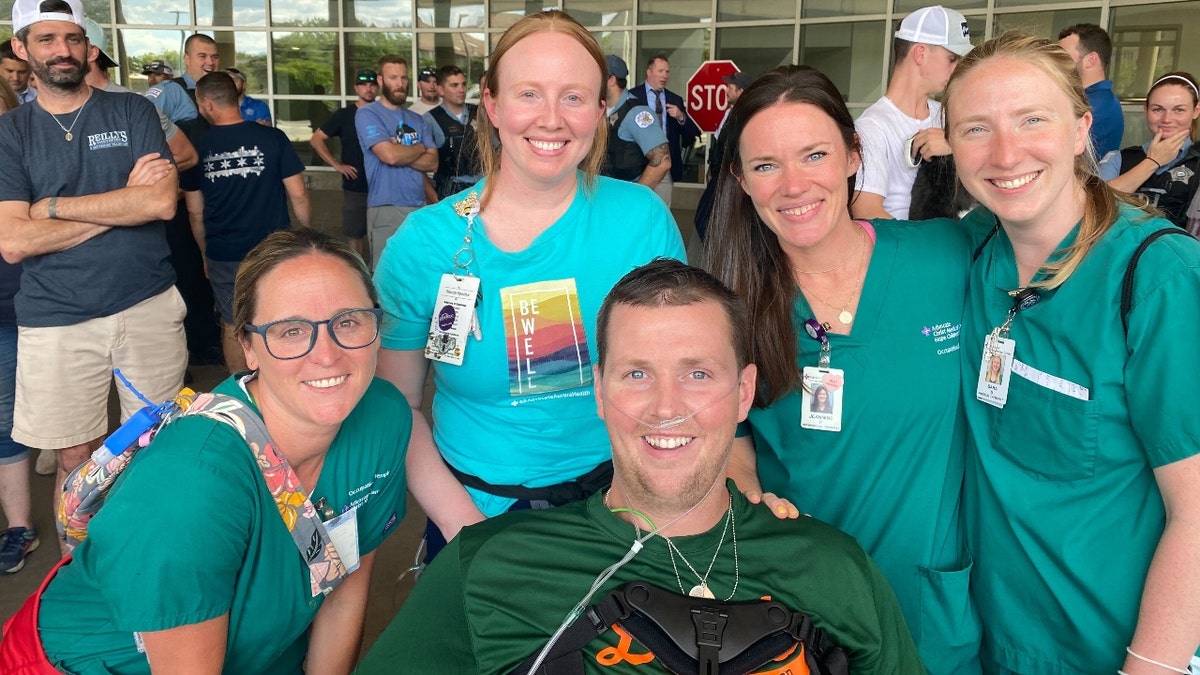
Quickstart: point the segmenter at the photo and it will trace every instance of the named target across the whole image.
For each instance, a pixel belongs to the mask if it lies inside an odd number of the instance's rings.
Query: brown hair
[[[1102,70],[1107,71],[1112,53],[1112,42],[1107,32],[1099,25],[1088,23],[1081,23],[1062,29],[1058,34],[1057,39],[1061,40],[1072,35],[1077,35],[1079,42],[1078,54],[1082,57],[1090,53],[1096,53],[1101,63]]]
[[[361,280],[373,305],[378,306],[379,297],[366,264],[360,256],[344,242],[326,233],[309,228],[273,232],[250,251],[237,270],[232,301],[233,324],[239,333],[243,332],[245,325],[252,323],[256,309],[260,284],[263,278],[282,263],[310,254],[326,255],[344,262]]]
[[[1007,59],[1028,63],[1047,75],[1057,89],[1065,94],[1071,102],[1074,119],[1079,119],[1091,110],[1071,56],[1055,42],[1019,31],[1011,30],[978,46],[959,61],[943,93],[943,108],[946,121],[946,138],[950,138],[951,119],[957,99],[956,86],[971,70],[989,61]],[[1109,230],[1118,216],[1118,201],[1141,206],[1139,202],[1110,188],[1097,174],[1094,150],[1089,140],[1087,149],[1074,160],[1074,177],[1085,193],[1084,213],[1075,243],[1053,256],[1056,260],[1044,264],[1042,268],[1046,278],[1032,285],[1049,289],[1056,288],[1066,281],[1092,248]]]
[[[196,82],[195,95],[197,99],[205,99],[211,101],[219,108],[229,108],[238,106],[238,96],[237,87],[232,77],[228,72],[216,71],[206,74]]]
[[[595,39],[581,24],[560,10],[546,10],[524,17],[504,32],[491,54],[483,97],[492,96],[492,90],[501,88],[503,77],[503,57],[512,47],[530,35],[543,32],[556,32],[566,34],[573,38],[588,52],[599,68],[598,98],[597,105],[604,99],[608,74],[605,56]],[[500,168],[502,148],[498,146],[494,147],[492,140],[497,132],[482,104],[477,114],[477,148],[483,173],[489,178],[493,177]],[[596,178],[605,159],[608,135],[607,125],[598,123],[591,149],[580,165],[585,175],[585,185],[589,190],[594,187]],[[485,185],[480,204],[487,203],[493,183],[490,179]]]
[[[705,271],[671,258],[660,257],[629,272],[616,283],[606,296],[597,315],[597,365],[603,370],[607,349],[610,317],[615,305],[638,307],[686,306],[712,300],[721,306],[729,323],[730,335],[739,370],[751,362],[752,357],[748,332],[751,325],[745,303],[723,283]]]
[[[1200,104],[1200,90],[1198,90],[1196,78],[1188,72],[1182,71],[1173,71],[1157,78],[1148,91],[1144,109],[1149,110],[1149,97],[1155,90],[1163,86],[1172,85],[1183,87],[1191,95],[1193,108]],[[1200,119],[1192,118],[1190,126],[1190,137],[1193,142],[1197,140],[1200,127]]]
[[[860,153],[860,143],[854,131],[854,122],[838,89],[823,73],[809,66],[782,66],[756,79],[741,95],[729,114],[721,135],[725,150],[705,244],[705,267],[744,299],[754,320],[748,327],[753,361],[758,367],[758,382],[754,405],[765,408],[801,385],[801,380],[796,361],[797,332],[792,318],[797,290],[788,260],[776,236],[761,220],[750,197],[742,188],[738,179],[742,171],[740,140],[747,124],[757,114],[778,104],[805,103],[815,106],[831,118],[837,126],[848,153]],[[852,174],[847,180],[848,195],[853,195],[855,178]]]
[[[407,70],[408,66],[408,63],[406,59],[401,56],[393,54],[388,54],[381,57],[378,62],[376,70],[381,76],[384,64],[403,65]]]
[[[6,79],[0,77],[0,100],[2,100],[6,108],[3,112],[10,112],[15,109],[19,104],[18,98]]]

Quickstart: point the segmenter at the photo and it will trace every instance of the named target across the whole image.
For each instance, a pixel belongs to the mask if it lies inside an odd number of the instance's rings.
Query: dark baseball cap
[[[418,74],[418,80],[426,80],[430,78],[436,79],[437,75],[437,71],[435,67],[428,66],[421,69]]]
[[[609,74],[618,78],[623,79],[628,77],[628,68],[626,62],[615,54],[609,54],[605,57]]]
[[[156,74],[173,75],[173,70],[171,66],[162,60],[152,60],[144,65],[142,72],[143,75],[154,73]]]
[[[754,80],[747,72],[740,71],[723,77],[723,81],[728,84],[731,84],[741,89],[747,89]]]
[[[358,71],[355,80],[355,84],[366,83],[377,83],[377,75],[374,70],[366,69]]]

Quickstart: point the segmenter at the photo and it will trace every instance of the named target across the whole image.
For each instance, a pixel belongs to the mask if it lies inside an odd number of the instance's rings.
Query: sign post
[[[703,132],[715,132],[730,105],[723,78],[740,71],[734,63],[728,60],[704,61],[687,82],[687,112]]]

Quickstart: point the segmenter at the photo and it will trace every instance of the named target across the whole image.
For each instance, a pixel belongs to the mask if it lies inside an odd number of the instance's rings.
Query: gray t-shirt
[[[138,157],[155,152],[171,158],[153,104],[140,97],[94,90],[75,120],[74,114],[59,116],[59,121],[72,130],[73,140],[67,141],[63,130],[40,105],[21,106],[0,118],[0,201],[15,201],[33,204],[45,198],[99,194],[123,188]],[[169,288],[175,281],[162,221],[156,220],[136,227],[116,227],[68,250],[27,258],[15,304],[18,325],[31,327],[64,326],[120,312]]]

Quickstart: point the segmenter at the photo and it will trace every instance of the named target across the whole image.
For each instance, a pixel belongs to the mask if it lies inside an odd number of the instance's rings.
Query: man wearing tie
[[[658,54],[651,58],[646,69],[646,79],[644,83],[630,90],[630,94],[641,101],[654,112],[656,117],[663,125],[670,149],[671,169],[655,190],[669,206],[674,183],[682,178],[683,163],[680,148],[692,146],[702,132],[687,114],[683,99],[677,94],[666,89],[670,76],[670,65],[666,55]]]

